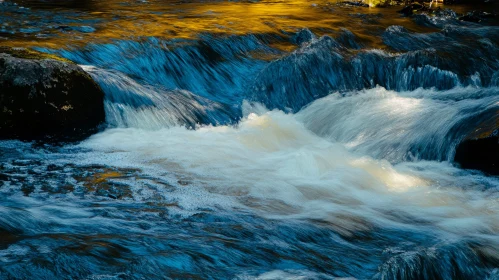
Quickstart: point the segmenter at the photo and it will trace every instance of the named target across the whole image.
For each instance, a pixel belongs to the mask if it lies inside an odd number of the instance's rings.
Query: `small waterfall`
[[[494,73],[499,70],[499,61],[495,59],[499,56],[499,47],[481,36],[499,35],[488,29],[478,28],[478,33],[472,36],[481,38],[464,46],[456,40],[467,35],[476,29],[468,27],[455,27],[434,33],[426,34],[411,33],[400,26],[391,26],[383,34],[383,41],[397,52],[389,52],[385,50],[368,49],[352,52],[351,45],[327,36],[312,40],[292,53],[267,65],[256,77],[248,95],[252,100],[263,103],[269,108],[296,111],[312,101],[336,91],[345,92],[381,86],[389,90],[404,91],[411,91],[418,88],[444,90],[457,87],[480,86],[488,87],[495,84]],[[460,59],[453,59],[463,53],[468,54]]]
[[[242,115],[241,106],[244,99],[261,103],[269,109],[279,109],[288,112],[298,112],[305,107],[297,116],[313,132],[334,142],[344,143],[354,151],[394,162],[410,160],[452,160],[455,147],[474,125],[495,112],[499,67],[499,62],[490,59],[499,53],[497,46],[490,41],[479,39],[466,45],[455,43],[461,36],[493,37],[495,33],[485,28],[453,25],[434,33],[424,34],[412,33],[399,26],[390,26],[383,34],[383,41],[396,51],[363,48],[353,33],[345,29],[341,30],[335,38],[328,36],[317,38],[309,30],[296,51],[273,61],[267,62],[249,57],[242,59],[237,55],[257,50],[276,53],[255,36],[231,37],[224,39],[208,38],[196,45],[172,49],[164,42],[152,40],[148,42],[119,42],[116,46],[96,45],[83,52],[62,52],[69,58],[113,68],[109,70],[93,67],[86,68],[101,85],[106,93],[107,122],[112,127],[130,127],[150,129],[179,126],[194,127],[199,125],[236,124]],[[463,59],[452,59],[463,50],[471,54]],[[122,56],[126,50],[135,54],[129,59]],[[187,84],[194,79],[198,84]],[[125,63],[110,64],[119,60]]]
[[[209,124],[229,123],[238,117],[237,111],[227,105],[223,104],[200,97],[186,90],[167,90],[158,86],[154,87],[140,84],[123,74],[116,71],[109,71],[90,66],[84,66],[85,70],[90,73],[101,86],[106,94],[105,106],[106,112],[106,120],[109,126],[114,127],[131,127],[147,129],[158,129],[168,127],[180,126],[195,127],[196,125]]]
[[[232,104],[241,102],[241,94],[250,77],[264,66],[265,62],[252,58],[252,54],[263,53],[277,54],[279,52],[264,44],[265,38],[259,38],[254,35],[225,37],[221,38],[206,35],[201,37],[199,41],[181,40],[168,41],[151,38],[139,41],[117,41],[111,44],[91,44],[81,50],[58,50],[58,54],[75,62],[82,65],[92,65],[103,69],[116,70],[136,80],[152,85],[159,85],[169,90],[184,89],[211,100]]]

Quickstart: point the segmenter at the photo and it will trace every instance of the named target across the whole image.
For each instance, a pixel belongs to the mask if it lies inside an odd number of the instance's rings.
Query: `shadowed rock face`
[[[465,140],[458,145],[454,161],[459,164],[463,168],[480,170],[493,175],[499,175],[499,117],[499,112],[496,112],[492,117],[480,123],[473,132],[468,135]]]
[[[99,124],[103,122],[105,118],[103,100],[104,95],[101,89],[84,70],[72,62],[54,56],[21,49],[0,48],[0,139],[44,140],[67,141],[82,139],[94,132]]]
[[[463,168],[480,170],[493,175],[499,175],[499,137],[495,136],[484,138],[466,140],[457,147],[455,161],[459,163]]]

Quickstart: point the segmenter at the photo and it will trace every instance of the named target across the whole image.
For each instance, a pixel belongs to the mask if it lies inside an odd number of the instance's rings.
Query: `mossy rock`
[[[61,57],[54,55],[40,52],[23,48],[16,48],[6,47],[0,46],[0,53],[11,55],[12,57],[24,59],[37,60],[50,59],[68,63],[72,63],[71,61]]]
[[[24,49],[0,47],[0,139],[43,140],[69,141],[82,139],[95,132],[105,119],[104,108],[104,93],[95,81],[82,68],[68,60],[52,55]]]

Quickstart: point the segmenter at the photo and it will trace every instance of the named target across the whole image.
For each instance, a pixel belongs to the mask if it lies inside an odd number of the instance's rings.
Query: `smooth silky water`
[[[222,2],[126,1],[24,1],[0,3],[0,42],[5,45],[30,47],[59,55],[79,63],[105,90],[106,124],[99,133],[82,142],[59,145],[0,140],[0,279],[359,279],[499,279],[499,178],[460,168],[453,161],[456,145],[480,123],[499,111],[499,28],[457,21],[448,12],[405,18],[396,13],[397,7],[384,9],[351,7],[333,2],[289,1]],[[467,6],[449,6],[457,11],[467,11]]]

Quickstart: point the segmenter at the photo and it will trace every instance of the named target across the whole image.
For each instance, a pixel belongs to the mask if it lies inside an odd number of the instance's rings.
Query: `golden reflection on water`
[[[257,2],[234,2],[230,1],[208,2],[190,2],[154,0],[148,1],[123,1],[118,0],[100,1],[71,1],[57,4],[25,0],[18,3],[30,8],[28,19],[23,21],[27,26],[35,22],[43,29],[37,33],[25,34],[18,32],[3,39],[0,44],[14,46],[35,46],[53,48],[59,48],[71,45],[81,46],[91,42],[104,42],[115,39],[134,39],[151,36],[167,39],[194,39],[201,34],[209,33],[219,35],[268,34],[282,36],[289,33],[293,33],[302,28],[309,28],[318,35],[332,34],[341,28],[346,28],[355,33],[365,44],[381,48],[381,40],[376,35],[380,35],[389,25],[402,25],[414,31],[427,32],[432,30],[414,24],[410,19],[401,17],[396,11],[401,7],[379,8],[349,7],[337,4],[336,0],[330,1],[319,0],[315,1],[301,0],[265,0]],[[59,29],[58,26],[80,26],[90,25],[97,30],[90,33]],[[3,17],[15,22],[23,13],[10,13]],[[280,48],[290,48],[284,43]]]

